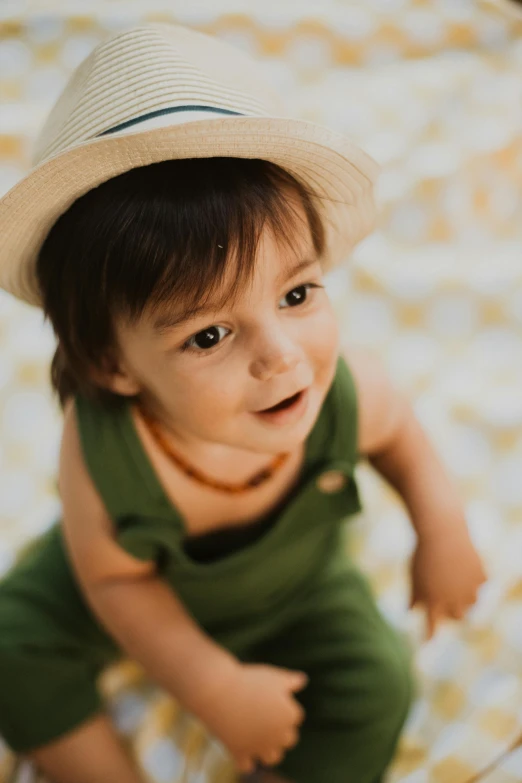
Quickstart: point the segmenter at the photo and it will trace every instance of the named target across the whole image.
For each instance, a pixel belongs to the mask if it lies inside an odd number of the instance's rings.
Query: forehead
[[[271,230],[267,229],[261,236],[256,255],[255,263],[249,273],[238,279],[237,264],[231,259],[226,267],[221,281],[204,296],[197,299],[188,296],[183,300],[165,302],[153,308],[147,315],[148,326],[156,333],[161,334],[193,318],[218,312],[226,307],[232,307],[243,297],[252,298],[257,291],[266,288],[277,288],[318,262],[318,258],[312,243],[309,230],[301,233],[294,246],[289,242],[278,241]]]

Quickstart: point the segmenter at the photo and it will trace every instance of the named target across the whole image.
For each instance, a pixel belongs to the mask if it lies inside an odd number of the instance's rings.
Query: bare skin
[[[78,729],[39,749],[35,750],[27,756],[43,774],[55,783],[115,783],[146,783],[146,779],[140,773],[137,766],[124,748],[107,716],[99,716],[84,724]]]
[[[120,783],[146,783],[145,779],[140,773],[137,766],[123,746],[110,720],[105,716],[98,716],[76,730],[38,750],[33,751],[28,757],[43,774],[55,783],[90,783],[95,780],[99,783],[112,783],[116,780]],[[240,783],[293,783],[288,778],[284,778],[271,771],[263,770],[241,777]],[[96,747],[96,753],[91,752]]]
[[[131,759],[123,746],[110,721],[106,716],[99,716],[84,724],[79,728],[56,741],[32,752],[28,757],[43,774],[55,783],[90,783],[94,780],[98,783],[138,783],[146,783],[145,778],[141,775],[135,762]],[[293,783],[287,778],[283,778],[271,771],[260,771],[241,777],[240,783]]]

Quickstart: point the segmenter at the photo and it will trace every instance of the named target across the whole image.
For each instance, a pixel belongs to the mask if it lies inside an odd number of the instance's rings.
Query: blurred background
[[[282,92],[290,113],[346,132],[384,167],[378,187],[379,227],[328,281],[346,339],[380,356],[398,385],[407,392],[460,487],[472,536],[484,559],[490,578],[465,622],[444,625],[432,642],[423,643],[422,617],[408,612],[408,559],[415,542],[403,510],[389,490],[362,464],[359,472],[366,512],[352,524],[357,557],[373,584],[383,611],[415,644],[420,691],[389,779],[394,783],[518,783],[522,782],[522,60],[522,7],[513,0],[263,0],[194,2],[142,0],[90,2],[3,2],[0,6],[0,196],[16,183],[31,166],[32,141],[73,69],[105,36],[141,21],[174,20],[228,40],[262,60],[268,79]],[[11,565],[19,546],[54,522],[60,511],[55,482],[61,413],[50,393],[48,367],[55,341],[40,313],[0,291],[0,574]],[[110,672],[104,684],[115,721],[134,747],[153,783],[229,781],[231,772],[219,748],[131,665]],[[7,779],[12,759],[0,742],[0,780]]]

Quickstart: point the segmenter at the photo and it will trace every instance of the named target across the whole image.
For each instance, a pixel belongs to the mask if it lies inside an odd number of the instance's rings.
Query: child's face
[[[331,304],[324,289],[312,287],[322,285],[322,275],[308,231],[300,231],[295,249],[276,243],[270,230],[265,229],[260,241],[255,270],[251,279],[230,304],[218,310],[202,312],[159,334],[152,325],[158,313],[132,326],[117,324],[117,334],[121,351],[121,368],[125,377],[180,438],[188,443],[217,443],[256,452],[273,454],[291,449],[302,443],[310,432],[334,375],[339,346],[337,325]],[[297,403],[275,417],[259,412],[301,391]],[[234,271],[232,263],[225,274],[224,287],[230,286]],[[174,317],[180,309],[173,308]]]

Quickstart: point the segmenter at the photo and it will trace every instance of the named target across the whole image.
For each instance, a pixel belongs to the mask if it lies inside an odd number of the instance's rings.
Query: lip
[[[303,415],[308,405],[309,393],[308,387],[299,392],[299,398],[289,407],[274,412],[258,411],[252,413],[263,422],[268,424],[279,425],[287,424],[297,420]]]

